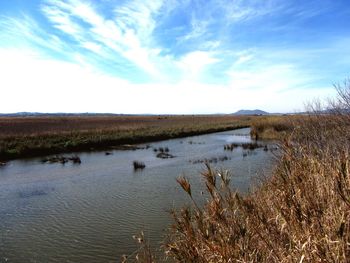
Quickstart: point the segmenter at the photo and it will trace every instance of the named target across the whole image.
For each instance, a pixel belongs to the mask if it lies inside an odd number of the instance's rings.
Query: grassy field
[[[86,150],[106,149],[112,146],[119,146],[125,144],[130,144],[154,141],[166,139],[227,130],[232,129],[249,126],[255,117],[239,117],[227,115],[218,115],[198,116],[187,115],[185,116],[103,116],[59,117],[0,117],[0,161],[24,157],[28,157],[67,152]]]

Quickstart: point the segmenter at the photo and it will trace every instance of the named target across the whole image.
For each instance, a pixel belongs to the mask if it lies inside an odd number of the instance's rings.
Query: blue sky
[[[350,75],[350,2],[346,0],[288,1],[284,0],[196,0],[154,0],[150,1],[116,0],[69,0],[65,1],[45,0],[2,0],[0,4],[0,63],[2,100],[0,106],[0,112],[36,111],[45,112],[94,112],[176,114],[211,113],[230,113],[240,109],[253,109],[258,108],[272,112],[290,112],[303,110],[304,104],[316,98],[322,99],[334,95],[333,84],[341,82]]]

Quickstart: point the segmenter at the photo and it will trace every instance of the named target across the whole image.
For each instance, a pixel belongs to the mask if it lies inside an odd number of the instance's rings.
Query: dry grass
[[[22,157],[26,157],[84,150],[99,149],[103,149],[124,144],[132,144],[193,135],[230,129],[249,126],[253,117],[239,117],[226,115],[210,116],[191,116],[122,116],[54,117],[14,117],[10,118],[6,117],[0,118],[0,160],[5,160]]]
[[[233,193],[228,186],[226,173],[214,171],[210,168],[203,174],[210,197],[204,209],[194,205],[192,209],[184,208],[179,212],[173,212],[174,222],[166,247],[169,257],[173,258],[178,262],[349,262],[350,254],[350,155],[350,128],[347,133],[346,144],[336,131],[328,132],[326,137],[311,134],[310,130],[305,134],[305,127],[301,127],[301,132],[296,134],[283,143],[282,152],[282,157],[272,177],[264,182],[262,186],[248,196],[241,196],[237,193]],[[312,120],[312,128],[319,131]],[[312,137],[319,140],[315,142],[310,140]],[[185,188],[190,188],[187,183]]]
[[[141,169],[141,170],[145,168],[146,166],[143,162],[137,161],[133,161],[133,166],[135,171]]]
[[[179,262],[299,262],[349,262],[350,256],[350,113],[349,108],[338,110],[333,114],[326,114],[317,110],[308,116],[301,118],[292,118],[290,122],[292,130],[286,134],[281,142],[281,150],[276,167],[272,175],[265,179],[255,190],[244,196],[231,190],[229,172],[214,170],[208,165],[206,171],[202,173],[209,198],[204,206],[199,206],[192,196],[193,188],[187,178],[179,178],[178,182],[192,200],[193,205],[172,213],[174,221],[164,246],[167,257]],[[347,93],[350,102],[350,84]]]
[[[252,123],[251,136],[255,139],[282,139],[292,131],[294,127],[295,120],[304,118],[298,114],[294,116],[262,116],[255,119]]]
[[[142,232],[138,235],[133,236],[134,240],[136,241],[139,246],[139,249],[132,254],[130,255],[123,255],[121,259],[121,263],[125,263],[134,261],[146,263],[154,263],[156,262],[155,257],[152,252],[151,248],[149,244],[145,239],[144,233]]]

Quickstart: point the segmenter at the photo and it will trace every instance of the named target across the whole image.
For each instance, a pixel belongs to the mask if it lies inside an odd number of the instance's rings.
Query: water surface
[[[242,192],[247,191],[258,173],[269,172],[272,166],[273,154],[260,148],[245,157],[243,148],[237,148],[232,151],[224,151],[223,145],[234,142],[250,142],[249,129],[236,130],[151,143],[149,148],[141,150],[113,151],[107,156],[105,152],[79,153],[83,164],[42,164],[38,158],[13,161],[0,168],[0,262],[119,262],[121,255],[130,254],[137,249],[132,236],[144,230],[154,247],[158,246],[163,239],[164,231],[172,221],[167,211],[173,207],[178,207],[189,202],[188,198],[176,183],[176,178],[183,173],[191,180],[194,194],[200,198],[201,182],[199,174],[205,166],[200,163],[192,164],[198,160],[220,158],[226,156],[228,160],[211,164],[232,171],[232,186]],[[168,147],[171,154],[177,157],[170,159],[158,159],[153,148]],[[135,172],[132,165],[133,160],[143,161],[147,166],[144,170]]]

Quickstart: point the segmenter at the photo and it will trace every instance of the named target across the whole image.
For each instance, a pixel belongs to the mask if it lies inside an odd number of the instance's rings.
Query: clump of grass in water
[[[255,150],[255,149],[264,147],[263,145],[259,144],[256,142],[249,142],[245,143],[233,143],[224,145],[224,150],[231,151],[238,147],[241,147],[246,150]]]
[[[155,156],[158,158],[163,159],[167,159],[174,158],[175,156],[171,154],[170,154],[167,152],[160,152]]]
[[[218,157],[214,157],[201,159],[193,160],[189,160],[190,163],[195,164],[201,163],[208,164],[212,163],[223,162],[229,160],[231,160],[231,158],[226,156],[220,156]]]
[[[64,164],[70,161],[75,164],[81,164],[81,160],[79,156],[75,155],[73,156],[68,157],[62,156],[58,156],[48,157],[41,160],[42,163],[59,163]]]
[[[137,170],[141,170],[145,168],[146,166],[143,162],[137,161],[133,161],[133,166],[135,171]]]

